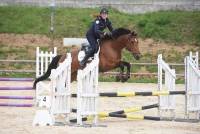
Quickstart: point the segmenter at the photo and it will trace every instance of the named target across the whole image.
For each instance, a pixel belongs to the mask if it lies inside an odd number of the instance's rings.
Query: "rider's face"
[[[102,13],[100,14],[103,19],[106,19],[108,16],[108,14],[106,13]]]

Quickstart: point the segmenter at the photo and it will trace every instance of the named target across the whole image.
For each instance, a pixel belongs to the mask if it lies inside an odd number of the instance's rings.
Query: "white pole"
[[[39,47],[37,47],[36,50],[36,79],[39,75],[39,56],[40,58],[39,53]]]

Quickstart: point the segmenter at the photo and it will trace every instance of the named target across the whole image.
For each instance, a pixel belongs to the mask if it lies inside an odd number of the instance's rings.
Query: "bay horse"
[[[99,61],[99,71],[101,72],[105,72],[119,67],[120,68],[120,72],[118,76],[116,77],[117,81],[125,82],[126,81],[130,78],[130,70],[131,66],[130,63],[121,60],[122,55],[122,51],[124,48],[134,55],[132,56],[137,60],[139,60],[141,55],[139,48],[138,42],[137,35],[134,31],[131,32],[130,30],[123,28],[118,28],[113,31],[111,36],[106,36],[102,38],[99,42],[100,46]],[[47,72],[38,78],[34,81],[33,88],[35,88],[37,83],[38,82],[46,79],[50,76],[51,70],[52,69],[56,69],[58,65],[64,61],[66,57],[66,54],[62,55],[58,55],[54,57],[48,67]],[[78,56],[79,51],[78,49],[76,50],[72,50],[71,53],[72,57],[71,72],[71,80],[72,82],[76,80],[77,72],[80,67],[79,65]],[[124,75],[124,69],[125,65],[127,69],[126,75]]]

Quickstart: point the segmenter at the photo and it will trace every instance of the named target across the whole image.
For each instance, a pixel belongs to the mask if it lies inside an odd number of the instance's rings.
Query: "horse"
[[[105,72],[119,67],[120,69],[120,73],[116,76],[116,80],[119,81],[123,82],[127,81],[130,77],[130,70],[131,66],[130,63],[121,60],[122,55],[122,51],[124,48],[130,52],[136,60],[139,60],[141,56],[138,43],[137,34],[135,31],[131,31],[127,29],[123,28],[119,28],[114,30],[111,34],[111,36],[106,36],[101,39],[100,38],[99,44],[100,48],[99,57],[99,72]],[[58,55],[54,57],[49,65],[47,70],[43,75],[38,78],[35,79],[33,86],[33,88],[36,88],[36,84],[40,81],[47,79],[50,75],[51,71],[51,69],[56,69],[58,65],[64,61],[66,57],[66,54],[62,55]],[[71,53],[72,58],[71,69],[71,82],[75,81],[77,76],[77,72],[80,67],[78,59],[78,55],[79,51],[78,49],[76,50],[72,50]],[[128,68],[126,74],[124,74],[124,67]]]

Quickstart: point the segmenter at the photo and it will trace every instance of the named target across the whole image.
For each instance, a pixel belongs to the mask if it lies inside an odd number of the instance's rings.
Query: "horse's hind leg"
[[[77,70],[75,73],[74,71],[71,75],[71,82],[78,80],[77,79]]]

